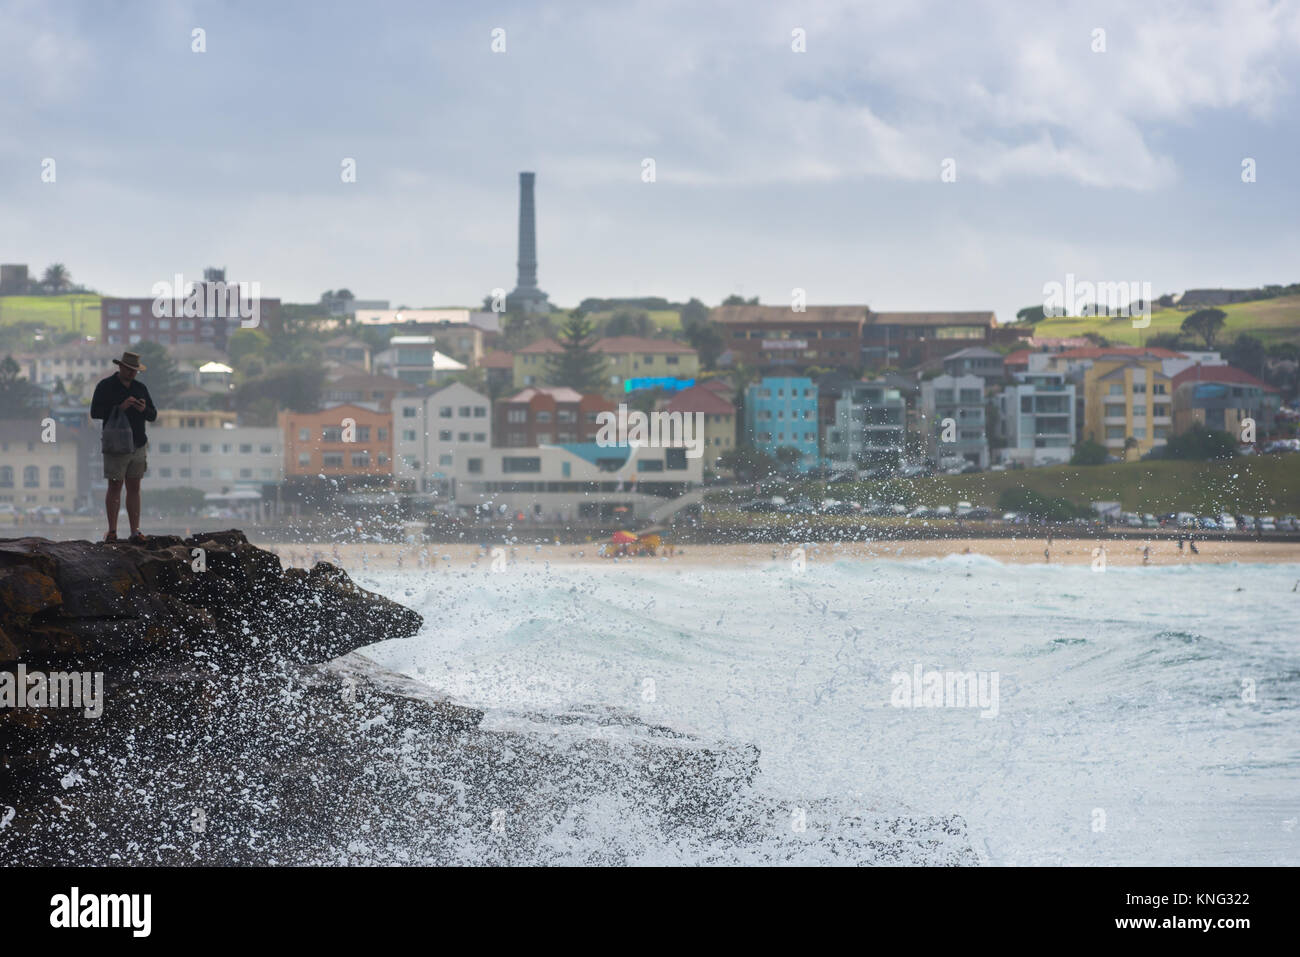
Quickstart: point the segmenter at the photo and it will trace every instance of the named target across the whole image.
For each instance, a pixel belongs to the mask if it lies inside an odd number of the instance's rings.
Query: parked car
[[[1230,531],[1236,531],[1238,527],[1237,520],[1230,514],[1224,513],[1219,516],[1220,525],[1223,530]]]
[[[948,506],[939,506],[933,511],[936,518],[949,518],[953,516],[953,509]]]
[[[1199,528],[1203,530],[1220,530],[1221,526],[1218,520],[1211,516],[1201,516],[1198,521]]]
[[[1277,523],[1278,530],[1291,531],[1295,531],[1300,530],[1300,523],[1294,515],[1285,515]]]
[[[965,519],[972,521],[987,521],[992,517],[993,513],[989,508],[981,506],[977,506],[970,509],[965,515]]]
[[[1257,526],[1258,530],[1262,532],[1272,532],[1277,530],[1276,522],[1276,518],[1272,516],[1263,516],[1259,518]]]
[[[1152,529],[1159,527],[1160,523],[1155,515],[1151,513],[1145,513],[1142,518],[1142,524],[1144,528]]]
[[[966,517],[973,510],[973,505],[967,501],[958,501],[955,512],[958,517]]]
[[[907,513],[907,518],[930,518],[932,513],[928,507],[922,506],[917,506]]]
[[[739,511],[750,513],[774,513],[778,511],[780,507],[764,499],[743,504],[739,507]]]
[[[1143,523],[1142,517],[1135,513],[1123,513],[1121,517],[1124,525],[1128,527],[1138,528],[1142,527]]]
[[[1197,523],[1197,518],[1193,513],[1187,512],[1178,512],[1176,515],[1176,524],[1181,527],[1196,527]]]

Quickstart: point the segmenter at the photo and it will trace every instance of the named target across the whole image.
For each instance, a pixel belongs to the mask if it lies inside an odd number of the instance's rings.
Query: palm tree
[[[56,293],[62,292],[71,285],[70,275],[64,264],[56,263],[47,267],[43,275],[43,284],[47,290]]]

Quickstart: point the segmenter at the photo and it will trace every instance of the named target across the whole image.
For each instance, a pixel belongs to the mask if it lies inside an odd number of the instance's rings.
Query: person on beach
[[[114,410],[123,411],[131,428],[134,447],[132,451],[116,454],[104,454],[104,476],[108,484],[105,499],[108,529],[104,541],[117,542],[117,528],[123,485],[126,489],[126,507],[130,528],[129,541],[142,543],[146,539],[140,530],[141,502],[141,480],[147,470],[147,441],[145,422],[156,421],[157,412],[147,388],[136,376],[146,369],[137,353],[125,351],[120,359],[111,360],[118,366],[117,372],[99,381],[92,396],[90,415],[92,419],[103,420],[105,428]]]
[[[1143,549],[1143,565],[1150,565],[1150,545],[1145,545]]]

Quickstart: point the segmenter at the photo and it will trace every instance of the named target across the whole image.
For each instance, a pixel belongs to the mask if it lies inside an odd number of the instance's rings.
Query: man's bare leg
[[[109,535],[116,535],[118,518],[121,502],[122,480],[108,480],[105,502]]]
[[[140,532],[141,497],[141,483],[142,477],[129,477],[125,478],[126,494],[126,507],[132,536]]]

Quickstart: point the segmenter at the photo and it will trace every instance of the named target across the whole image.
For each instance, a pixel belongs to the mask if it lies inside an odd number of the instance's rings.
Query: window
[[[418,415],[418,408],[411,406],[407,406],[402,409],[403,418],[416,418]]]
[[[243,455],[252,454],[252,443],[241,443],[239,446],[239,453]]]
[[[167,467],[159,468],[159,474],[162,479],[171,478],[172,474],[172,469]]]
[[[252,468],[241,468],[239,472],[239,477],[242,479],[252,479]]]
[[[273,446],[270,444],[261,444],[259,447],[259,452],[264,455],[269,454],[273,454]]]
[[[1125,430],[1123,426],[1106,426],[1106,440],[1123,439],[1125,436]]]
[[[310,461],[311,457],[309,452],[300,452],[298,455],[298,465],[301,467],[306,467],[310,465]]]
[[[547,411],[538,411],[536,414],[536,423],[550,423],[552,420],[551,412]]]
[[[449,454],[441,454],[439,457],[439,466],[449,466],[453,465],[453,455]]]
[[[453,413],[453,408],[449,406],[440,407],[439,414],[440,418],[451,418]]]
[[[171,451],[171,443],[159,443],[159,450],[160,454],[169,454]]]
[[[452,430],[440,430],[438,433],[438,440],[446,442],[452,441]]]
[[[1133,417],[1140,417],[1145,418],[1146,414],[1146,404],[1134,404],[1132,410]]]
[[[473,474],[482,474],[482,458],[471,458],[467,460],[467,472]]]
[[[201,454],[210,454],[212,449],[211,443],[200,443],[199,449]]]
[[[512,408],[507,411],[507,423],[523,423],[527,421],[527,409],[518,409]]]
[[[535,473],[540,472],[541,461],[540,457],[504,456],[502,460],[502,471],[507,474],[514,473],[528,472]]]
[[[461,417],[471,417],[471,407],[467,406],[459,407],[458,414]]]
[[[458,441],[462,442],[466,442],[470,441],[470,433],[466,432],[459,432],[458,435]]]
[[[179,453],[184,454],[189,454],[191,451],[191,444],[187,442],[182,442],[184,443],[179,443],[178,448]]]
[[[368,450],[356,451],[351,453],[351,465],[355,468],[365,468],[370,466],[370,454]]]
[[[332,468],[343,468],[343,453],[325,453],[322,457],[322,467],[327,469]]]
[[[417,440],[417,435],[415,430],[403,430],[401,434],[402,441],[407,442],[413,442]]]
[[[1108,394],[1111,395],[1124,395],[1122,384],[1110,384]]]
[[[479,443],[486,442],[486,433],[473,433],[473,441]]]
[[[356,429],[356,441],[361,442],[370,442],[370,426],[358,426]]]
[[[310,430],[306,428],[299,429],[298,437],[300,441],[310,441]]]
[[[342,428],[341,427],[324,427],[322,430],[321,441],[328,443],[338,443],[342,441]]]
[[[475,406],[473,412],[473,417],[478,418],[484,418],[487,414],[487,408],[483,406]]]
[[[1163,395],[1167,394],[1166,385],[1162,383],[1154,383],[1152,389],[1152,393],[1156,395]]]
[[[136,316],[141,315],[142,311],[140,305],[130,305],[128,308],[129,315]]]
[[[181,468],[178,473],[180,478],[187,478],[191,477],[191,468]]]
[[[65,488],[65,470],[63,466],[55,465],[49,467],[49,488]]]
[[[1146,437],[1146,428],[1135,426],[1133,430],[1133,437],[1137,439],[1144,440]]]

